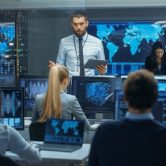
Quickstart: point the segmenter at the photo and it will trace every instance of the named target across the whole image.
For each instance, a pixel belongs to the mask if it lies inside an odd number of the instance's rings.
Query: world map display
[[[96,22],[98,21],[91,23],[89,26],[88,32],[93,35],[97,37],[102,41],[104,46],[106,59],[108,59],[111,69],[112,74],[116,74],[117,71],[118,73],[117,74],[128,74],[128,72],[136,70],[143,67],[144,65],[145,58],[150,54],[153,43],[159,40],[165,45],[166,44],[165,37],[166,37],[165,28],[166,26],[164,22],[139,22],[141,21],[133,22],[126,21],[122,22]]]
[[[50,142],[56,143],[71,144],[81,144],[83,141],[84,123],[84,121],[83,120],[79,120],[63,119],[50,119],[47,121],[46,128],[45,137],[45,141]]]
[[[67,133],[72,131],[73,135],[72,133],[73,136],[78,136],[79,134],[78,126],[78,122],[76,121],[66,121],[61,124],[59,124],[59,121],[53,120],[52,122],[52,126],[54,129],[55,135],[59,135],[60,132],[63,132],[63,135],[67,135],[69,134]],[[60,125],[63,127],[58,127]]]

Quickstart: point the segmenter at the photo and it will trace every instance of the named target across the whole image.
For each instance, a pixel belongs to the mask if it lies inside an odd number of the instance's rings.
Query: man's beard
[[[74,34],[78,37],[81,37],[85,35],[86,31],[82,32],[83,33],[78,33],[73,30]]]

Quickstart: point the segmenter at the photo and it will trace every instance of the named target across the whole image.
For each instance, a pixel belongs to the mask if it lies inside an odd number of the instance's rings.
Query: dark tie
[[[80,76],[85,76],[84,68],[84,64],[83,53],[82,41],[82,37],[79,37],[79,51],[80,65]]]

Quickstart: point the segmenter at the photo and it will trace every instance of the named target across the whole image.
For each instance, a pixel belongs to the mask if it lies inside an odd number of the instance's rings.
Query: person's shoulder
[[[153,56],[149,55],[145,57],[147,58],[145,59],[148,59],[153,58],[151,57]]]
[[[123,122],[124,124],[124,121],[115,121],[110,120],[106,121],[102,123],[101,123],[100,127],[102,130],[105,129],[103,130],[107,129],[105,130],[109,129],[109,131],[112,127],[112,129],[116,129],[119,128],[119,125],[120,127]]]
[[[40,93],[42,94],[38,94],[37,93],[36,98],[41,98],[45,97],[46,94],[44,93]]]
[[[46,93],[45,95],[45,93],[41,94],[37,94],[36,96],[36,99],[41,99],[45,98]]]
[[[155,56],[151,55],[148,55],[145,60],[146,61],[155,61]]]
[[[100,39],[96,37],[91,35],[88,33],[88,38],[95,40],[99,42],[101,42],[101,40]]]
[[[162,138],[166,139],[166,126],[158,122],[156,122],[156,126],[158,127],[158,130],[160,134],[158,135],[161,135]]]
[[[7,131],[9,127],[10,129],[10,126],[6,125],[0,124],[0,132],[1,134]]]
[[[17,133],[16,129],[15,129],[12,127],[8,125],[5,125],[1,124],[0,127],[0,135],[8,135],[10,133]]]
[[[72,100],[76,98],[74,95],[69,94],[65,93],[61,93],[62,98],[67,98]]]
[[[70,35],[61,39],[61,42],[65,42],[73,40],[73,35]]]

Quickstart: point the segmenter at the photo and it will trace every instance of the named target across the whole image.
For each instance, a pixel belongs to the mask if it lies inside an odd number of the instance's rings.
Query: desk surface
[[[43,159],[44,160],[66,160],[70,162],[81,162],[83,161],[88,157],[90,149],[90,144],[83,144],[83,146],[79,149],[73,152],[67,152],[51,151],[45,151],[41,150],[40,152]],[[15,160],[22,160],[19,156],[9,151],[7,151],[6,154],[6,156],[10,157]],[[35,147],[36,143],[36,142],[32,142],[32,143]]]

